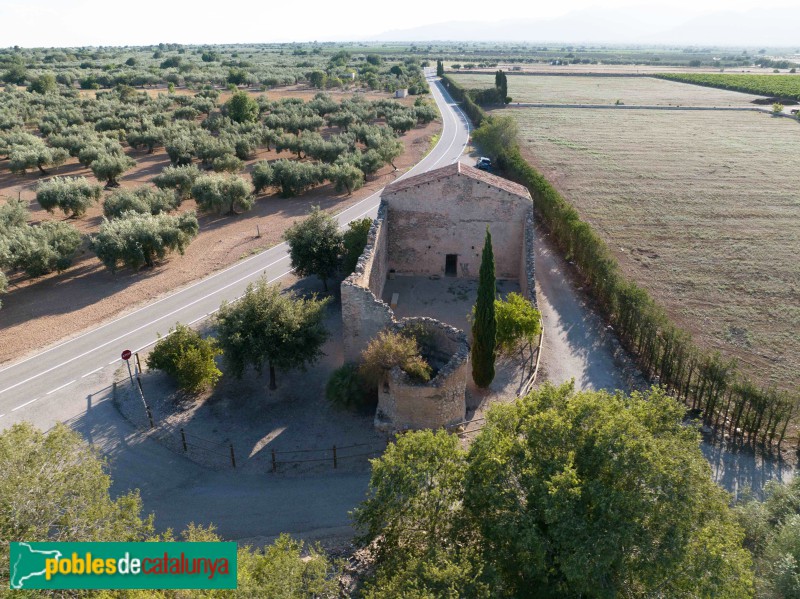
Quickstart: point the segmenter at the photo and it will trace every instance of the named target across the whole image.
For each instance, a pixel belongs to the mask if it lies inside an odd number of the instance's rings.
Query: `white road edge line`
[[[64,388],[77,381],[77,379],[73,379],[73,380],[60,386],[45,393],[46,396],[56,392]]]
[[[81,376],[81,378],[85,378],[103,369],[104,367],[105,366],[101,366]]]

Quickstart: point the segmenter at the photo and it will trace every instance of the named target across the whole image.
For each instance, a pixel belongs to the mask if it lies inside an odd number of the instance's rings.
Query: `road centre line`
[[[81,378],[85,378],[103,369],[105,367],[101,366],[81,376]]]
[[[16,411],[24,407],[29,405],[34,402],[38,400],[40,398],[35,398],[31,400],[14,408],[12,408],[12,412]]]
[[[45,393],[46,396],[54,393],[68,386],[77,381],[77,379],[73,379],[73,380],[60,386]]]

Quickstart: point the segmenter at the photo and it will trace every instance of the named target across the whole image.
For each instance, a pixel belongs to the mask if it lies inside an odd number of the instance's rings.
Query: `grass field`
[[[586,104],[613,104],[618,100],[625,104],[699,106],[752,106],[751,102],[756,96],[731,91],[708,88],[646,77],[541,76],[508,74],[508,92],[514,102]],[[466,75],[453,75],[456,82],[468,89],[484,89],[494,86],[494,75]]]
[[[657,297],[677,323],[691,332],[700,345],[739,358],[741,369],[760,381],[795,387],[800,364],[800,250],[800,174],[793,158],[800,152],[800,130],[795,122],[758,113],[718,112],[603,111],[587,109],[506,109],[519,123],[522,152],[551,181],[608,242],[626,273]]]

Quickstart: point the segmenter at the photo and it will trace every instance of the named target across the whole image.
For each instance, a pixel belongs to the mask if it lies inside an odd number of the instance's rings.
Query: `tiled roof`
[[[392,183],[384,189],[383,195],[405,190],[419,185],[458,175],[463,175],[480,182],[496,187],[514,195],[530,199],[530,195],[526,187],[511,181],[459,162],[452,164]]]

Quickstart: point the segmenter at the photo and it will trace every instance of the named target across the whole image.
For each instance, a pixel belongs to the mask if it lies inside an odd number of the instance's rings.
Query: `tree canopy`
[[[709,466],[699,449],[699,432],[682,424],[685,408],[658,389],[629,395],[597,391],[575,392],[570,383],[559,388],[548,385],[513,403],[492,406],[485,425],[467,451],[448,433],[419,432],[402,435],[374,465],[367,501],[354,513],[363,543],[377,541],[378,554],[370,597],[392,597],[385,589],[412,588],[421,596],[484,597],[567,597],[606,598],[626,596],[699,597],[752,597],[751,557],[742,546],[743,533],[728,505],[728,496],[711,480]]]
[[[83,177],[64,178],[55,177],[48,181],[41,181],[38,185],[36,191],[36,198],[41,207],[52,213],[55,208],[59,208],[68,216],[78,217],[83,215],[90,206],[98,201],[102,193],[101,185],[92,184]]]
[[[174,216],[165,214],[151,215],[129,211],[110,221],[105,219],[98,232],[91,240],[91,246],[103,264],[113,272],[122,264],[136,271],[144,266],[153,267],[157,260],[163,260],[169,252],[177,251],[182,254],[191,241],[198,234],[199,226],[194,212],[188,212]]]
[[[296,222],[284,232],[284,238],[288,244],[292,267],[302,276],[316,275],[323,281],[324,289],[328,290],[327,280],[334,275],[338,267],[339,257],[342,250],[343,237],[335,219],[317,206],[313,206],[310,214],[304,219]]]
[[[189,393],[197,393],[215,385],[222,375],[215,363],[215,357],[222,354],[217,342],[214,338],[204,338],[196,331],[185,325],[177,323],[167,336],[159,339],[146,359],[148,368],[162,370],[176,379],[178,386]]]
[[[234,215],[252,208],[254,204],[253,191],[252,186],[245,180],[234,174],[215,174],[213,175],[203,175],[196,179],[191,190],[191,194],[197,202],[199,208],[204,211]]]
[[[276,389],[275,369],[304,368],[313,363],[321,356],[322,347],[329,336],[323,322],[325,310],[330,298],[318,299],[313,295],[309,298],[302,298],[293,293],[282,294],[279,285],[269,285],[263,277],[258,283],[249,285],[244,296],[235,303],[222,305],[216,317],[218,337],[224,360],[233,375],[240,378],[250,365],[260,374],[264,366],[268,365],[270,376],[270,389]]]

